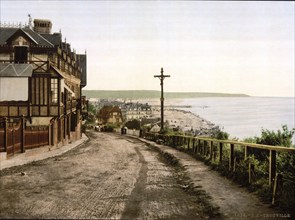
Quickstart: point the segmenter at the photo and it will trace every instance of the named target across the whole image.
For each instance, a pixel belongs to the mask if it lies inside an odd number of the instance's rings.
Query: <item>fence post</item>
[[[25,120],[24,115],[22,115],[21,120],[21,153],[24,153],[25,151]]]
[[[248,148],[245,144],[244,149],[244,160],[246,160],[248,156]]]
[[[222,163],[222,156],[223,152],[222,154],[223,148],[223,143],[221,142],[219,142],[219,163]]]
[[[189,151],[190,148],[190,138],[188,136],[187,141],[187,145]]]
[[[229,164],[230,162],[229,166],[229,170],[232,171],[234,170],[234,144],[230,144],[230,153]]]
[[[201,154],[206,155],[205,151],[206,153],[206,142],[207,141],[203,140],[202,144],[202,148],[201,152],[202,150]]]
[[[273,187],[273,184],[276,172],[276,151],[274,150],[270,150],[269,161],[269,186]]]
[[[248,180],[249,184],[252,184],[253,180],[252,174],[254,174],[254,164],[251,163],[251,161],[249,161],[248,176]]]
[[[7,129],[8,131],[7,121],[7,117],[5,117],[4,120],[4,149],[6,153],[7,151],[7,144],[8,140],[7,133],[8,135]]]
[[[48,145],[51,145],[51,124],[49,124],[48,127]]]
[[[210,160],[212,160],[213,156],[213,141],[208,142],[210,143]]]
[[[206,155],[209,156],[210,159],[210,153],[211,145],[211,141],[207,141],[207,150]]]
[[[206,155],[206,144],[207,144],[205,140],[203,140],[202,147],[202,154],[205,155]]]
[[[173,142],[173,147],[177,146],[176,145],[175,141],[176,143],[176,138],[173,134],[172,138]]]
[[[193,138],[192,141],[193,152],[195,153],[195,138]]]
[[[279,198],[280,198],[283,186],[283,179],[282,174],[276,174],[274,183],[273,194],[272,201],[272,205],[277,205],[278,203]]]

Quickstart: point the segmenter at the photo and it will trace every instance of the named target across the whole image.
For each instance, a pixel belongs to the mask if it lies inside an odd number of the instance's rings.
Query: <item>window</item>
[[[47,92],[48,94],[47,87],[47,78],[43,77],[32,77],[31,80],[31,100],[32,104],[37,105],[47,105],[47,97],[48,99]]]
[[[58,79],[51,79],[51,103],[57,104],[58,100]]]
[[[24,46],[15,46],[14,49],[14,62],[17,63],[26,63],[28,58],[28,47]]]

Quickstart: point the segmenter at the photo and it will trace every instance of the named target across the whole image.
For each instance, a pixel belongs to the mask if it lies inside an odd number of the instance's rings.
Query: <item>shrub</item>
[[[229,135],[228,133],[221,130],[220,129],[218,126],[217,129],[214,130],[212,135],[210,136],[213,138],[215,138],[221,140],[228,140],[229,136]]]
[[[290,132],[286,124],[282,126],[282,132],[281,130],[277,130],[277,132],[271,131],[266,129],[262,129],[261,137],[256,137],[256,143],[259,144],[264,144],[276,146],[280,146],[291,147],[292,145],[292,139],[295,132],[295,131],[294,127]]]
[[[125,126],[129,129],[134,129],[139,130],[140,128],[140,121],[135,119],[131,120],[133,121],[127,121],[125,124]]]

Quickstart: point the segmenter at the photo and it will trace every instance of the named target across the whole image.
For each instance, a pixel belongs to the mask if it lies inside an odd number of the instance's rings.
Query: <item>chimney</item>
[[[34,19],[34,31],[40,34],[51,34],[52,26],[52,24],[50,20],[44,19]]]

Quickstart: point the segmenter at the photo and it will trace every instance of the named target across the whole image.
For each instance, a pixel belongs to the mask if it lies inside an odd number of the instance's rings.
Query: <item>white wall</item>
[[[0,101],[27,101],[28,99],[28,78],[26,77],[19,78],[15,77],[0,77]]]

